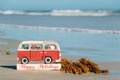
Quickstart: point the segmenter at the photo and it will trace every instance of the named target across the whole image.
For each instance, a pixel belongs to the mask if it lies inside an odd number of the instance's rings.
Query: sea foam
[[[52,30],[59,31],[72,32],[79,32],[86,33],[99,34],[120,34],[120,30],[104,30],[90,29],[78,28],[76,28],[72,27],[74,28],[60,27],[52,27],[38,26],[31,26],[19,25],[5,24],[0,24],[1,27],[12,28],[18,29],[22,29],[35,30]]]
[[[84,11],[80,10],[59,10],[45,11],[18,11],[10,10],[6,10],[4,11],[0,11],[0,14],[5,15],[28,15],[39,16],[37,15],[42,16],[42,15],[55,16],[103,16],[116,15],[120,15],[120,12],[118,11],[114,11],[100,10],[95,11],[95,10]]]

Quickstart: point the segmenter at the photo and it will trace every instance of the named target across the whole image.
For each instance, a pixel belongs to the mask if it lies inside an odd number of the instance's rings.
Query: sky
[[[0,10],[62,10],[66,9],[69,10],[67,9],[71,10],[69,9],[75,10],[73,9],[86,10],[120,10],[120,0],[0,0]]]

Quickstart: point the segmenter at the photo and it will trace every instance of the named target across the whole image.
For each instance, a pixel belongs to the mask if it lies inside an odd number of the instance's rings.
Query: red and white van
[[[21,62],[22,64],[26,64],[30,61],[44,61],[44,63],[48,63],[46,64],[53,62],[60,62],[61,58],[60,48],[57,42],[53,41],[24,41],[20,43],[18,47],[18,54],[17,58],[18,62]]]

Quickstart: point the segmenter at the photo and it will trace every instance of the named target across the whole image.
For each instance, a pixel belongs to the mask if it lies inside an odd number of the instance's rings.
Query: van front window
[[[57,49],[56,45],[52,44],[47,44],[49,45],[45,45],[45,49],[48,50],[56,50]]]

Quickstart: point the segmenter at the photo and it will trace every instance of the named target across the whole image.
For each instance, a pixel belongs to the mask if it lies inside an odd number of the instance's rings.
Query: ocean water
[[[2,38],[13,39],[21,41],[26,40],[50,40],[57,41],[59,44],[61,48],[61,52],[63,56],[74,56],[85,57],[89,59],[94,61],[105,62],[120,61],[120,14],[117,10],[117,12],[109,11],[82,11],[78,10],[72,11],[74,10],[69,10],[65,11],[61,10],[60,11],[54,10],[55,11],[39,12],[33,12],[25,11],[27,12],[19,11],[0,11],[0,32],[4,33],[4,36],[0,36]]]

